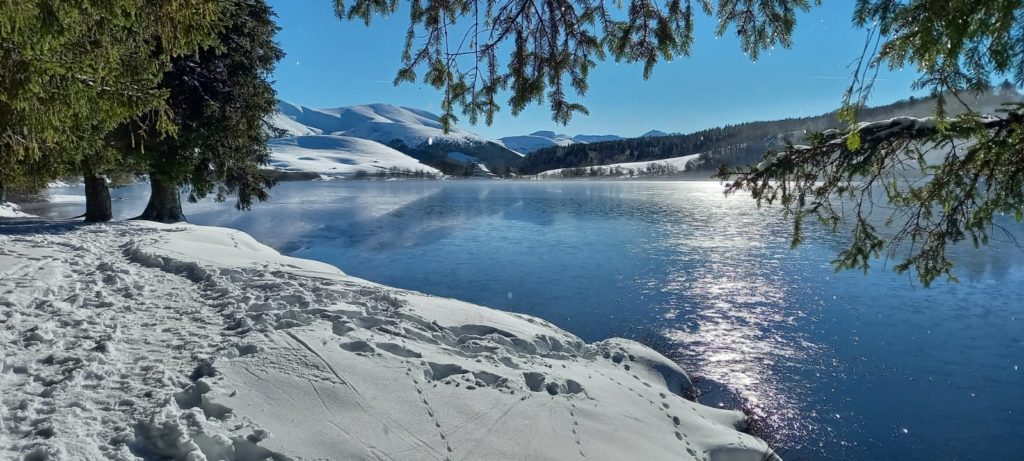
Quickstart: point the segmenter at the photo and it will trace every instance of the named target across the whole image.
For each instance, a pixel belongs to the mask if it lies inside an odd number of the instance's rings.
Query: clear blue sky
[[[552,122],[547,107],[534,106],[514,118],[504,106],[492,125],[461,126],[491,138],[547,130],[574,134],[615,134],[634,137],[651,129],[685,132],[731,123],[820,114],[837,108],[851,72],[849,66],[863,48],[866,33],[851,26],[852,0],[831,1],[799,17],[791,49],[777,49],[764,53],[757,62],[752,62],[742,53],[732,33],[716,39],[713,20],[701,14],[696,19],[694,51],[690,57],[656,65],[652,79],[643,81],[641,66],[603,62],[591,74],[591,90],[580,100],[591,110],[590,116],[576,115],[567,127]],[[408,18],[402,14],[379,19],[368,28],[360,22],[342,22],[334,17],[330,0],[268,0],[275,10],[282,29],[277,38],[287,55],[279,64],[274,77],[280,98],[310,107],[329,107],[380,102],[438,111],[440,92],[419,83],[394,87],[391,83],[399,64]],[[914,71],[882,72],[871,103],[886,103],[910,96]]]

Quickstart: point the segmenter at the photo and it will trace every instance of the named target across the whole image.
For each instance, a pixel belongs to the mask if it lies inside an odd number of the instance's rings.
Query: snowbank
[[[29,217],[34,216],[27,213],[22,212],[19,206],[16,204],[8,202],[0,202],[0,218],[6,218]]]
[[[30,224],[0,226],[0,341],[2,345],[0,458],[59,459],[433,459],[679,459],[761,461],[777,459],[763,441],[736,430],[745,424],[741,413],[702,406],[685,398],[691,380],[676,364],[638,343],[615,339],[589,344],[541,319],[374,284],[348,275],[329,265],[283,256],[239,231],[220,228],[133,222],[102,225]]]

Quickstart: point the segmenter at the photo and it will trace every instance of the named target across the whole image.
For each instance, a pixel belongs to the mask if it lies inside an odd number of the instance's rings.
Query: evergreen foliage
[[[188,185],[190,202],[212,194],[219,202],[231,194],[237,194],[236,209],[248,209],[254,200],[266,200],[273,181],[258,170],[269,161],[268,135],[263,118],[276,108],[276,94],[268,80],[276,63],[284,54],[272,39],[278,28],[273,21],[273,11],[263,0],[220,0],[224,22],[215,42],[195,53],[175,58],[158,87],[168,93],[169,120],[174,126],[173,136],[166,133],[154,122],[154,114],[149,112],[123,125],[110,137],[127,161],[136,164],[149,174],[153,191],[149,205],[141,218],[161,221],[177,221],[185,219],[180,212],[179,187]]]
[[[118,157],[103,144],[104,135],[120,123],[145,111],[153,113],[156,126],[163,130],[174,131],[166,122],[165,92],[155,87],[171,58],[195,50],[212,38],[219,12],[215,0],[176,0],[155,2],[143,0],[23,0],[0,2],[0,75],[0,184],[36,188],[61,175],[79,173],[91,178],[118,166]]]
[[[631,162],[657,160],[701,153],[701,158],[690,162],[686,170],[695,172],[692,176],[706,179],[722,165],[735,167],[758,164],[768,150],[784,148],[787,144],[805,143],[810,133],[842,128],[847,124],[840,119],[839,110],[817,116],[767,121],[757,121],[706,129],[687,134],[653,137],[644,137],[585,144],[579,143],[536,150],[525,158],[518,168],[522,174],[535,174],[552,169],[585,167]],[[858,113],[859,118],[865,120],[879,120],[899,116],[923,117],[933,114],[937,107],[936,98],[912,98],[881,106],[862,108]],[[1003,91],[963,95],[959,96],[972,107],[980,107],[991,111],[1003,102],[1021,100],[1021,95],[1011,88]],[[948,114],[959,114],[965,111],[961,106],[948,107]]]
[[[456,121],[455,108],[459,106],[473,124],[482,117],[489,125],[498,109],[497,94],[507,89],[511,94],[508,104],[515,115],[531,104],[548,102],[554,120],[566,124],[574,113],[588,113],[585,106],[570,99],[569,90],[583,96],[588,88],[588,74],[597,63],[608,58],[627,63],[644,63],[643,78],[650,78],[656,62],[689,55],[693,41],[693,21],[698,9],[718,21],[717,34],[724,35],[733,26],[745,52],[756,60],[760,51],[777,45],[789,47],[797,12],[806,10],[821,0],[669,0],[661,3],[644,0],[615,1],[597,0],[415,0],[410,3],[410,17],[402,63],[394,83],[422,81],[443,91],[441,122],[448,128]],[[355,0],[348,6],[344,0],[334,0],[337,17],[347,20],[358,19],[369,25],[376,15],[386,16],[398,11],[398,0]],[[498,55],[508,51],[507,59]]]
[[[805,218],[816,219],[832,230],[849,232],[849,243],[834,261],[836,269],[868,269],[871,261],[884,254],[897,259],[896,271],[914,271],[925,286],[942,276],[955,280],[948,248],[966,241],[976,246],[986,244],[1007,223],[1004,214],[1020,222],[1024,217],[1024,104],[1010,104],[997,114],[983,114],[962,97],[964,92],[985,90],[992,75],[1010,76],[1012,83],[1001,85],[1001,93],[1024,86],[1024,2],[1017,0],[858,0],[854,21],[869,29],[869,39],[840,115],[846,127],[810,136],[810,145],[788,145],[755,167],[721,169],[717,177],[733,180],[727,192],[747,191],[761,204],[777,204],[793,221],[793,245],[802,242]],[[893,68],[914,67],[922,74],[914,86],[931,90],[938,102],[934,117],[919,119],[906,118],[877,123],[857,123],[859,112],[870,93],[873,76],[882,65]],[[947,113],[947,98],[963,112],[952,118]],[[874,204],[884,200],[887,211],[880,217]]]

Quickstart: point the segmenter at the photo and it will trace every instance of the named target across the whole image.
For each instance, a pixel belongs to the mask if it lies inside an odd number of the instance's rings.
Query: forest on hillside
[[[822,115],[769,121],[756,121],[707,129],[687,134],[656,137],[643,137],[587,144],[574,144],[537,150],[525,158],[518,169],[521,174],[535,174],[554,169],[574,168],[664,159],[702,153],[700,158],[690,163],[686,170],[711,173],[722,165],[737,166],[758,163],[768,151],[783,149],[789,143],[801,143],[808,134],[843,127],[836,111]],[[966,110],[964,106],[983,112],[993,112],[1006,102],[1021,100],[1021,96],[1008,81],[980,94],[962,94],[956,97],[947,97],[946,108],[948,114],[955,115]],[[923,117],[935,114],[936,97],[918,98],[911,97],[891,104],[866,108],[859,113],[858,119],[864,121],[882,120],[899,116]]]

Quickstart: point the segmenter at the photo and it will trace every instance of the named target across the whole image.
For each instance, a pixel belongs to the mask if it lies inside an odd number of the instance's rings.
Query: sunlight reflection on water
[[[674,352],[688,371],[726,387],[777,442],[796,443],[815,428],[811,420],[799,417],[806,411],[801,402],[806,389],[795,381],[779,375],[784,369],[779,365],[797,363],[804,366],[823,347],[810,341],[793,326],[806,313],[790,308],[788,303],[794,279],[780,276],[780,261],[768,253],[784,239],[784,228],[778,220],[762,215],[748,204],[721,198],[720,188],[690,188],[682,189],[683,197],[665,201],[661,213],[673,214],[672,207],[702,210],[703,216],[663,226],[666,236],[652,243],[651,251],[661,251],[666,244],[673,249],[674,260],[667,261],[664,280],[650,280],[651,284],[670,297],[665,317],[672,321],[661,332],[675,344]],[[720,401],[704,401],[709,404],[733,405],[738,402],[721,402],[722,396],[713,396]]]

